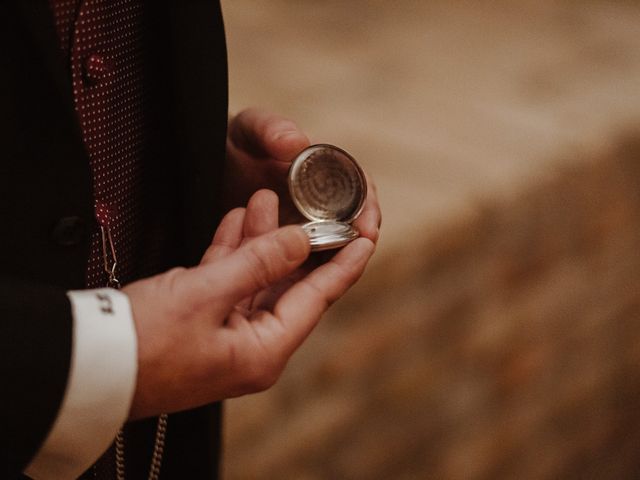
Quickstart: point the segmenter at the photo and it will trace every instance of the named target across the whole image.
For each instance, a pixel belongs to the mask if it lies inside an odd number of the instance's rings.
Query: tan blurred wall
[[[640,387],[640,166],[640,6],[637,2],[569,1],[483,2],[224,0],[229,45],[232,110],[259,104],[296,119],[316,141],[335,143],[351,151],[377,180],[384,213],[384,228],[378,255],[361,284],[331,312],[290,364],[278,385],[268,392],[227,402],[225,472],[226,479],[327,479],[448,478],[453,479],[640,478],[640,412],[636,406]]]

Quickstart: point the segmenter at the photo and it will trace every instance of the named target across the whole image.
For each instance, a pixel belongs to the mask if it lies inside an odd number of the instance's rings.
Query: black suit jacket
[[[0,401],[0,478],[15,478],[34,456],[56,418],[64,393],[70,361],[72,326],[70,307],[65,291],[84,287],[89,244],[87,235],[94,221],[90,169],[74,110],[68,70],[62,61],[48,0],[0,0],[0,224]],[[222,161],[224,157],[227,114],[227,77],[226,54],[220,6],[215,0],[148,0],[147,10],[155,41],[150,63],[154,102],[153,181],[156,197],[166,199],[167,235],[172,235],[172,257],[166,259],[166,266],[195,264],[208,244],[218,219]],[[162,478],[216,478],[220,408],[214,406],[174,415],[170,420]],[[130,461],[129,467],[147,470],[149,461],[143,456]],[[133,436],[144,436],[150,422],[142,422],[134,428]]]

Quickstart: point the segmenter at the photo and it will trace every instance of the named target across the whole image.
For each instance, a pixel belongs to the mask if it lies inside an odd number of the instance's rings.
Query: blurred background
[[[522,1],[368,0],[223,0],[229,46],[231,110],[258,105],[293,118],[315,141],[333,143],[350,151],[376,180],[385,218],[377,256],[358,286],[339,302],[292,360],[278,384],[271,391],[226,402],[225,479],[453,479],[640,479],[640,3],[635,1],[526,0]]]

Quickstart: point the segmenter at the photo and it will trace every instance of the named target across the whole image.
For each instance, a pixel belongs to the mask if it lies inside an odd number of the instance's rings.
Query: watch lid
[[[307,148],[297,155],[290,167],[288,179],[289,188],[292,199],[299,211],[308,219],[312,221],[333,221],[351,223],[362,211],[367,192],[366,176],[353,157],[340,148],[327,144],[317,144]]]
[[[314,221],[301,225],[309,239],[312,251],[320,251],[342,247],[359,236],[359,233],[355,226],[346,223],[331,221]]]

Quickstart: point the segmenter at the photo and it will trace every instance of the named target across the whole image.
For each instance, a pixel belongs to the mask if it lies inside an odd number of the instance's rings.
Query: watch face
[[[367,191],[366,177],[354,158],[340,148],[326,144],[312,145],[301,152],[293,161],[289,171],[289,188],[292,199],[298,209],[310,222],[302,226],[310,239],[312,252],[341,247],[359,236],[357,229],[350,224],[362,212]]]
[[[347,152],[332,145],[321,144],[311,146],[301,152],[293,161],[289,173],[289,187],[291,196],[299,211],[307,218],[312,221],[325,221],[352,222],[362,210],[366,196],[367,187],[364,173],[354,159]]]

